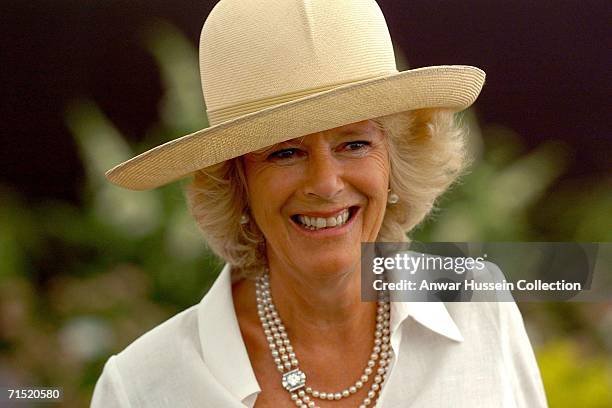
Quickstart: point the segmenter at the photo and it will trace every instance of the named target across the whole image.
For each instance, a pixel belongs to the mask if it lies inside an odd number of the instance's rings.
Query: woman
[[[211,248],[228,263],[202,302],[153,329],[108,361],[94,393],[92,406],[201,407],[339,407],[546,406],[538,369],[515,304],[469,304],[361,302],[360,242],[408,240],[405,235],[429,213],[435,200],[459,174],[464,164],[463,132],[454,121],[453,112],[467,108],[476,98],[484,82],[484,73],[475,67],[445,66],[397,72],[391,42],[383,15],[374,0],[221,0],[204,23],[200,44],[202,83],[211,127],[162,145],[112,169],[106,175],[112,182],[130,189],[153,188],[191,174],[195,177],[187,192],[190,207]]]

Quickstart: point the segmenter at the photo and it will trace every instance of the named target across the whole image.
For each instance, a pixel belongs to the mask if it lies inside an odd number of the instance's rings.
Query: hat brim
[[[400,112],[425,108],[444,108],[459,111],[467,108],[475,101],[484,84],[485,72],[475,67],[452,65],[419,68],[342,86],[254,112],[184,136],[160,145],[114,167],[106,173],[107,180],[119,186],[134,190],[152,189],[182,178],[198,170],[286,140],[342,126],[347,124]]]

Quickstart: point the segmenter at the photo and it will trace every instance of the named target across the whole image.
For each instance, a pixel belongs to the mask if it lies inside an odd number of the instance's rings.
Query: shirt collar
[[[428,329],[455,341],[461,342],[465,340],[462,335],[443,302],[391,302],[391,333],[394,333],[399,326],[410,316],[417,322]]]
[[[212,374],[230,393],[243,402],[261,391],[252,368],[240,330],[233,303],[232,293],[231,270],[230,264],[226,264],[218,277],[198,307],[198,326],[203,359]]]
[[[250,400],[261,391],[252,368],[240,330],[234,309],[232,293],[231,266],[226,264],[211,288],[201,301],[198,310],[198,326],[203,358],[210,371],[225,388],[240,401]],[[401,324],[409,317],[428,329],[455,341],[462,342],[464,339],[443,302],[391,302],[391,333],[395,333]],[[395,335],[391,338],[394,344],[400,339]],[[393,346],[397,349],[398,343]]]

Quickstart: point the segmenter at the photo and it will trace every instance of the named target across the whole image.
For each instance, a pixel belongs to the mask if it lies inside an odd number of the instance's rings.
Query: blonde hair
[[[440,109],[425,109],[400,113],[372,119],[385,133],[389,153],[391,190],[401,198],[398,203],[388,206],[376,241],[386,242],[409,242],[407,234],[431,212],[437,199],[458,177],[467,166],[465,141],[466,129],[460,125],[451,111]],[[229,263],[244,276],[254,276],[267,264],[264,236],[252,218],[247,224],[240,224],[241,215],[248,209],[246,183],[241,158],[235,158],[195,172],[193,180],[186,188],[186,195],[189,207],[211,250]]]

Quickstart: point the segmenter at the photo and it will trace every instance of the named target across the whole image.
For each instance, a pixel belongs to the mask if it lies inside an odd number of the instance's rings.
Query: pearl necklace
[[[256,279],[256,295],[258,314],[273,358],[278,370],[282,375],[281,385],[290,393],[291,400],[299,407],[319,408],[312,399],[316,399],[332,401],[347,398],[358,391],[367,383],[371,375],[375,374],[373,381],[367,396],[358,407],[363,408],[375,404],[379,390],[387,376],[389,366],[393,353],[389,343],[390,339],[390,307],[388,302],[382,300],[378,301],[374,347],[363,373],[353,385],[339,392],[323,392],[313,389],[306,384],[306,375],[299,367],[299,363],[283,324],[271,298],[268,270]],[[379,366],[374,373],[377,360]]]

